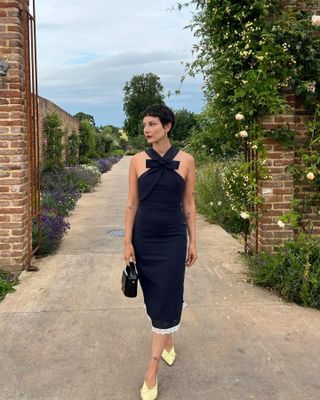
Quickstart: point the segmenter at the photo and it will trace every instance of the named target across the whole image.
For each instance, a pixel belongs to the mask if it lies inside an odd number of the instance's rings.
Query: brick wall
[[[23,269],[27,263],[28,255],[28,163],[26,122],[23,50],[23,35],[20,9],[27,1],[0,0],[0,59],[6,61],[10,67],[6,78],[0,78],[0,255],[0,268],[13,271]]]
[[[80,124],[78,120],[58,106],[52,102],[42,97],[38,96],[39,101],[38,102],[39,111],[40,143],[40,160],[42,160],[42,140],[43,136],[42,132],[43,126],[43,121],[46,115],[53,112],[57,113],[59,115],[62,122],[62,128],[65,133],[62,139],[63,145],[66,145],[68,136],[70,136],[73,131],[79,132],[79,128]],[[64,159],[64,152],[63,157]]]

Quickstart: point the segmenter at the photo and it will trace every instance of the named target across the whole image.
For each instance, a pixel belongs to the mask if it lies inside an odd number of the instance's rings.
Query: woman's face
[[[159,117],[147,116],[143,118],[143,120],[144,134],[149,144],[151,144],[160,140],[166,137],[166,133],[169,129],[170,126],[163,127]]]

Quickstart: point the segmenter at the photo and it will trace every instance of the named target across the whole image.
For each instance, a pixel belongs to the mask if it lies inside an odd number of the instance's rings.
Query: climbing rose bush
[[[248,184],[241,182],[241,176],[228,175],[225,185],[234,206],[240,212],[250,213],[250,220],[254,223],[251,207],[260,202],[254,194],[257,182],[254,176],[244,172],[257,169],[257,179],[266,179],[266,173],[263,168],[263,161],[266,157],[266,150],[263,144],[264,137],[273,137],[278,140],[277,133],[261,129],[260,121],[264,116],[291,112],[284,96],[284,90],[290,89],[314,116],[310,118],[309,129],[309,139],[301,156],[302,164],[294,167],[294,176],[300,176],[316,193],[320,193],[320,159],[317,151],[320,141],[319,110],[320,88],[319,82],[320,70],[320,15],[314,15],[309,11],[293,7],[285,8],[283,2],[276,0],[255,0],[244,3],[233,0],[226,0],[222,6],[220,0],[203,1],[193,0],[181,5],[180,8],[190,5],[196,6],[190,26],[198,40],[194,47],[196,59],[185,67],[192,76],[199,71],[203,74],[206,103],[205,116],[205,123],[191,139],[189,149],[197,154],[197,158],[201,160],[200,155],[216,160],[225,155],[233,155],[233,151],[242,154],[250,147],[258,152],[259,164],[243,162],[243,167],[239,168],[248,178]],[[292,143],[295,133],[288,129],[286,134],[283,129],[279,134],[282,144]],[[302,205],[295,213],[303,213],[307,207]],[[298,220],[293,213],[292,221]]]

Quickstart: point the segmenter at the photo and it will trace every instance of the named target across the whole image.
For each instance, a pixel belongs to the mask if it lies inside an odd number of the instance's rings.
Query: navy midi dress
[[[179,151],[176,147],[171,146],[162,158],[153,148],[148,148],[146,152],[150,158],[146,160],[146,168],[150,168],[138,177],[139,205],[134,222],[132,242],[135,252],[137,269],[146,307],[147,313],[152,323],[152,331],[165,334],[172,333],[179,329],[180,322],[183,305],[183,299],[186,255],[187,251],[187,226],[182,204],[185,182],[184,178],[175,170],[179,168],[179,161],[173,160]]]

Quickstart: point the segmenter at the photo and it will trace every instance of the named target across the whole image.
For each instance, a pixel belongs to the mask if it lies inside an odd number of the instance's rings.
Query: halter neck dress
[[[134,223],[132,240],[135,252],[137,269],[146,307],[147,312],[152,324],[152,331],[164,334],[173,333],[179,329],[183,303],[183,298],[186,256],[187,252],[187,236],[186,221],[182,206],[183,195],[185,187],[185,180],[177,171],[180,161],[173,160],[180,150],[171,146],[162,158],[152,147],[147,149],[146,152],[150,158],[146,160],[146,166],[148,170],[138,177],[139,204]]]

